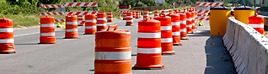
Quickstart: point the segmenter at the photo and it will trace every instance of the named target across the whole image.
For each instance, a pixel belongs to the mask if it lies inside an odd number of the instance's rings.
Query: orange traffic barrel
[[[14,44],[14,38],[13,27],[13,23],[12,19],[6,18],[5,19],[4,15],[2,19],[0,19],[0,53],[3,54],[15,53]]]
[[[187,30],[187,33],[190,34],[192,33],[192,15],[191,11],[187,11],[186,14],[186,24],[187,28],[186,26]]]
[[[67,15],[66,18],[66,25],[65,34],[65,38],[78,38],[78,29],[77,20],[77,16],[75,15]]]
[[[136,11],[136,19],[142,18],[141,17],[141,11]]]
[[[113,22],[113,13],[112,12],[108,12],[108,18],[107,22]]]
[[[38,44],[52,44],[56,43],[55,32],[55,30],[54,17],[50,17],[46,16],[47,17],[40,17],[40,43]]]
[[[78,18],[78,26],[84,26],[85,24],[85,20],[84,15],[79,15],[77,16]]]
[[[192,16],[191,20],[192,18],[192,34],[195,30],[196,32],[196,24],[195,26],[196,22],[195,23],[196,19],[195,21],[195,15],[196,15],[194,10],[191,8],[191,10],[190,10],[192,14],[191,18]]]
[[[143,19],[147,19],[145,18],[149,17],[149,15],[148,11],[144,11],[143,15]]]
[[[134,11],[132,11],[133,19],[136,17],[136,12]]]
[[[128,12],[126,18],[126,26],[132,26],[133,25],[133,21],[132,14],[131,12]]]
[[[105,31],[106,29],[106,14],[103,12],[99,12],[97,15],[97,31]]]
[[[85,18],[86,19],[85,22],[85,35],[88,34],[95,34],[97,30],[96,29],[96,18],[94,14],[88,14],[90,15],[86,15]]]
[[[172,14],[170,15],[171,19],[172,29],[172,33],[173,45],[178,45],[176,46],[181,45],[183,44],[180,42],[180,15],[176,14]]]
[[[176,13],[174,14],[178,14],[179,13],[178,10],[173,11]]]
[[[257,16],[257,13],[254,14],[256,15],[250,16],[249,17],[249,21],[248,25],[251,26],[257,31],[261,34],[263,35],[264,33],[264,17]]]
[[[130,31],[124,30],[117,30],[117,25],[113,26],[109,26],[107,31],[98,31],[95,36],[95,59],[94,64],[95,74],[131,74],[132,69],[131,52],[131,35]],[[112,31],[111,30],[112,28],[116,28]]]
[[[159,12],[157,11],[154,12],[154,17],[159,16]]]
[[[125,20],[127,15],[127,11],[123,11],[123,20]]]
[[[160,21],[161,25],[161,40],[162,54],[165,55],[172,55],[176,53],[173,51],[173,45],[172,40],[173,42],[172,35],[172,28],[171,21],[171,17],[167,16],[163,13],[162,13],[157,17],[155,17],[153,18],[159,21]]]
[[[147,20],[142,20],[138,22],[138,30],[137,53],[137,60],[135,66],[134,65],[133,69],[143,69],[148,70],[163,69],[164,67],[163,63],[162,65],[161,47],[161,28],[160,21],[154,20],[150,17],[150,19],[148,18],[145,19]]]
[[[186,22],[186,14],[184,13],[180,13],[180,32],[181,36],[180,34],[181,38],[180,36],[181,40],[188,40],[187,35]]]

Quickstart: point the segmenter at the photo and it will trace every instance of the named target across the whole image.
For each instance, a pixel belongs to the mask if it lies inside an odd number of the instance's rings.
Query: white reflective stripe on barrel
[[[180,29],[180,32],[187,32],[187,29]]]
[[[161,30],[172,30],[172,26],[161,26]]]
[[[107,15],[110,16],[114,16],[112,15]]]
[[[106,18],[97,18],[97,20],[106,20]]]
[[[13,28],[0,28],[0,32],[13,32]]]
[[[172,35],[180,35],[180,32],[172,32]]]
[[[113,18],[108,18],[108,20],[113,20]]]
[[[148,16],[148,14],[144,14],[143,16]]]
[[[40,33],[40,36],[55,36],[55,33]]]
[[[55,27],[55,25],[53,24],[40,24],[40,27]]]
[[[95,29],[97,27],[95,26],[85,26],[85,29]]]
[[[186,20],[180,20],[180,24],[186,24]]]
[[[78,29],[66,29],[66,32],[73,32],[78,31]]]
[[[96,51],[95,54],[95,59],[100,60],[126,60],[131,59],[131,51],[125,52],[100,52]]]
[[[71,24],[76,24],[77,26],[77,22],[66,22],[66,25]]]
[[[126,20],[126,22],[133,22],[133,20]]]
[[[172,26],[179,26],[180,24],[180,22],[171,22]]]
[[[186,18],[186,21],[191,21],[191,18]]]
[[[161,38],[161,43],[167,43],[172,42],[172,38]]]
[[[106,26],[106,24],[97,24],[97,26]]]
[[[157,33],[142,33],[138,32],[138,38],[161,38],[161,32]]]
[[[264,24],[248,24],[248,25],[253,27],[254,28],[264,28]]]
[[[132,16],[126,16],[126,18],[132,18]]]
[[[96,22],[96,20],[85,20],[85,22]]]
[[[192,25],[186,25],[186,27],[192,27]]]
[[[137,48],[137,53],[150,53],[148,54],[153,53],[162,53],[162,51],[161,47],[159,48]]]
[[[158,13],[153,14],[156,15],[158,15]]]
[[[14,43],[14,39],[0,39],[0,43]]]

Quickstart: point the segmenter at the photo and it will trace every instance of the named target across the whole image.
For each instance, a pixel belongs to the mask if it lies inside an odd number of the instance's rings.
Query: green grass
[[[3,15],[5,18],[9,18],[13,20],[13,24],[14,28],[20,28],[25,27],[38,26],[39,24],[40,16],[35,14],[29,15],[4,15],[0,14],[1,18],[2,18]]]

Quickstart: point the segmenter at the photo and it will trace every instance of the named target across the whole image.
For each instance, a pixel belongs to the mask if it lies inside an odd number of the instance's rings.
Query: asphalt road
[[[14,54],[0,54],[0,74],[94,74],[94,57],[95,35],[84,35],[84,27],[79,27],[79,39],[63,39],[64,37],[65,31],[60,28],[57,28],[56,33],[56,44],[39,44],[39,27],[34,27],[30,28],[15,29],[14,32],[15,47],[16,53]],[[189,34],[188,36],[189,40],[182,40],[181,42],[184,46],[174,46],[174,50],[176,53],[176,55],[167,55],[163,56],[163,64],[165,65],[165,69],[159,70],[133,70],[132,73],[135,74],[236,74],[233,65],[232,60],[228,54],[223,46],[221,41],[221,37],[211,37],[209,33],[209,29],[208,22],[205,22],[206,26],[197,27],[197,32],[194,34]],[[115,23],[108,23],[113,25],[116,24],[118,25],[118,29],[123,29],[131,31],[132,60],[132,65],[135,65],[136,61],[137,47],[136,48],[137,30],[137,22],[142,19],[134,19],[134,26],[125,26],[125,21],[118,19],[113,21]]]

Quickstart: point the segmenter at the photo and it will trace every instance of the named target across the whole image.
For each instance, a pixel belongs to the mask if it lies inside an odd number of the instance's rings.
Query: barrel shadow
[[[37,43],[15,43],[15,45],[40,45]]]
[[[207,62],[204,74],[236,74],[236,73],[235,69],[234,64],[230,55],[227,51],[223,44],[222,37],[223,36],[209,36],[211,37],[206,40],[205,50],[207,61]]]

